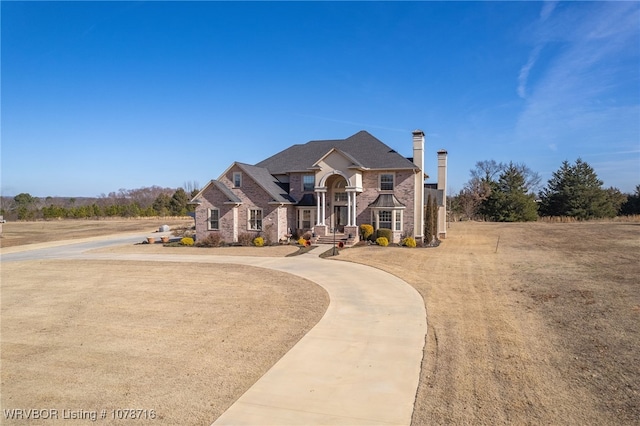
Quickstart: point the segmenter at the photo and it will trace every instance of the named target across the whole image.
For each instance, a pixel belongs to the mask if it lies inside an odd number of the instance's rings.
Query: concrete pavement
[[[426,331],[426,315],[423,299],[414,288],[393,275],[367,266],[318,258],[319,254],[332,246],[318,248],[304,255],[287,258],[262,258],[235,256],[171,255],[99,253],[69,253],[69,258],[135,260],[148,261],[240,264],[277,270],[300,276],[321,285],[329,294],[330,304],[323,318],[281,359],[225,412],[215,421],[213,425],[410,425],[419,377]]]

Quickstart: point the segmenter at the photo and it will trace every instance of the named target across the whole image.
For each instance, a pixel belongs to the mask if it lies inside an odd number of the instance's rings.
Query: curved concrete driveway
[[[278,270],[306,278],[322,286],[329,293],[330,304],[323,318],[281,359],[225,412],[215,421],[214,425],[312,425],[316,424],[357,425],[410,425],[419,377],[426,331],[426,314],[423,300],[415,289],[395,276],[373,268],[352,263],[324,260],[316,256],[325,249],[319,247],[310,253],[292,258],[259,258],[234,256],[116,254],[69,253],[71,258],[239,264]]]

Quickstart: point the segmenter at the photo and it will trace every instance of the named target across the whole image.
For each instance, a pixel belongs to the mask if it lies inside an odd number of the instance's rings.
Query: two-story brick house
[[[433,185],[425,186],[424,155],[424,133],[417,129],[413,134],[413,159],[405,158],[366,131],[361,131],[345,139],[313,141],[292,146],[254,165],[235,162],[216,179],[209,182],[191,201],[196,204],[196,237],[199,241],[211,233],[218,233],[225,242],[236,242],[241,233],[261,234],[274,242],[309,230],[318,236],[326,236],[334,231],[351,242],[357,241],[359,224],[371,224],[375,229],[387,228],[392,230],[394,243],[404,236],[413,236],[419,240],[423,238],[425,193],[434,192]],[[446,151],[439,151],[438,156],[438,183],[435,190],[440,203],[438,232],[441,239],[446,236]]]

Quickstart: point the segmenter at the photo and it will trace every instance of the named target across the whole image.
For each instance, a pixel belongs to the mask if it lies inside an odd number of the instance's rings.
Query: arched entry
[[[332,231],[335,226],[336,232],[344,232],[344,227],[348,225],[349,206],[348,205],[348,195],[346,191],[347,181],[343,176],[336,174],[327,179],[328,197],[330,201],[330,206],[328,202],[329,223]]]

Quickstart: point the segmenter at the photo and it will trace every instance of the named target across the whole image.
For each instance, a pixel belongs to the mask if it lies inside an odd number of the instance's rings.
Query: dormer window
[[[240,188],[242,185],[242,173],[240,172],[234,172],[233,175],[233,187],[236,188]]]
[[[394,189],[394,174],[392,173],[383,173],[379,175],[379,184],[380,190],[385,191],[393,191]]]

